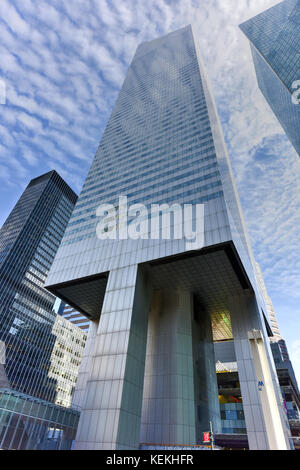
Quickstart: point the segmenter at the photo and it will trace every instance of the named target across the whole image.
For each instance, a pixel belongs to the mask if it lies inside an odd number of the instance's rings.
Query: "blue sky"
[[[283,337],[287,340],[288,347],[300,383],[300,301],[300,245],[299,238],[300,216],[300,159],[288,141],[257,87],[249,46],[237,24],[280,2],[272,0],[153,0],[75,0],[71,1],[51,0],[0,0],[0,78],[6,85],[6,105],[0,105],[0,224],[2,224],[30,179],[53,168],[79,193],[138,42],[152,39],[193,22],[212,84],[255,257],[261,266],[268,292],[272,299]]]

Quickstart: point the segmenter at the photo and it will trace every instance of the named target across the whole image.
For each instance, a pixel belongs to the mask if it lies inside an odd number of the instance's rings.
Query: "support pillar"
[[[252,330],[248,332],[248,336],[254,361],[254,366],[258,383],[259,394],[261,399],[266,428],[270,449],[282,450],[286,450],[286,444],[278,406],[269,366],[263,336],[261,330]]]
[[[86,386],[79,426],[76,438],[75,449],[102,449],[107,450],[138,449],[139,444],[142,399],[147,333],[147,322],[151,299],[151,289],[147,281],[146,273],[136,265],[115,270],[110,272],[97,332],[94,338],[94,350],[89,362],[90,371],[86,382]]]

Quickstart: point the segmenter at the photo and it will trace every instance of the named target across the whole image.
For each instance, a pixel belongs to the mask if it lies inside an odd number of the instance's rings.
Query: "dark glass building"
[[[56,297],[44,289],[43,285],[63,235],[74,206],[77,196],[55,170],[31,180],[9,216],[0,231],[0,340],[4,346],[5,356],[4,371],[10,388],[45,400],[54,401],[56,392],[56,380],[48,376],[50,359],[56,338],[52,331],[56,315],[53,308]]]
[[[282,126],[287,136],[300,156],[300,93],[297,93],[300,89],[300,0],[286,0],[281,3],[252,18],[240,25],[241,29],[249,39],[259,87],[272,110]]]

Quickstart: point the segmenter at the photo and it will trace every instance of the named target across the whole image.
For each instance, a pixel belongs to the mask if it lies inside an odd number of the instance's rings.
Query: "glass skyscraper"
[[[289,433],[267,335],[272,333],[267,317],[266,309],[254,272],[254,262],[212,93],[200,57],[192,27],[188,26],[165,36],[139,45],[131,64],[46,282],[46,287],[90,320],[87,342],[73,401],[82,408],[75,445],[75,449],[145,449],[152,445],[202,445],[202,434],[212,421],[215,433],[222,432],[213,342],[234,339],[249,446],[253,449],[290,448]],[[192,208],[183,219],[179,217],[184,203]],[[193,227],[194,239],[185,231],[186,224]],[[266,387],[257,387],[266,380]]]
[[[89,322],[85,316],[81,313],[75,310],[74,308],[63,302],[62,301],[58,311],[58,314],[69,321],[73,324],[77,326],[82,330],[86,332],[88,332],[89,324]]]
[[[259,87],[272,110],[282,126],[287,136],[300,156],[300,91],[300,50],[300,0],[284,0],[283,2],[244,22],[240,27],[250,41],[252,54]],[[298,100],[292,98],[297,91]]]
[[[75,204],[77,196],[59,175],[54,170],[31,180],[2,227],[0,233],[0,340],[4,342],[6,355],[5,371],[10,387],[21,392],[47,400],[54,401],[56,392],[56,380],[48,376],[48,370],[51,354],[57,337],[51,332],[57,315],[53,310],[55,297],[44,289],[43,285]]]

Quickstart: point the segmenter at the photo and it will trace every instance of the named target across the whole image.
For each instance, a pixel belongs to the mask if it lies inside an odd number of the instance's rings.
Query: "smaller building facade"
[[[232,340],[224,342],[218,342],[214,345],[216,360],[216,367],[222,428],[221,433],[217,437],[217,443],[221,446],[227,448],[248,448],[247,431],[245,421],[243,403],[234,348]],[[271,341],[271,348],[276,368],[277,376],[281,391],[282,399],[286,413],[286,418],[289,424],[294,447],[300,449],[300,422],[299,403],[300,397],[297,383],[291,361],[286,359],[282,351],[288,349],[281,344],[286,342],[282,339],[279,341]]]
[[[299,58],[300,38],[299,16],[300,12],[300,0],[285,0],[280,3],[241,24],[240,28],[249,40],[259,88],[298,154],[300,155],[300,62]]]
[[[50,335],[55,338],[47,372],[47,381],[51,381],[55,390],[52,401],[48,401],[12,389],[6,375],[4,366],[5,360],[5,349],[3,343],[1,348],[0,379],[0,449],[31,450],[41,450],[70,449],[76,434],[80,413],[80,409],[72,404],[72,400],[86,339],[86,333],[61,316],[57,315]]]

